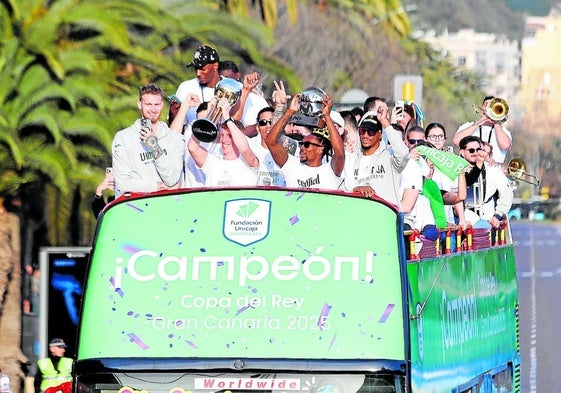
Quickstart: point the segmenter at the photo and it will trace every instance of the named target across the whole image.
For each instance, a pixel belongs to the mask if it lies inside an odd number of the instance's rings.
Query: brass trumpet
[[[526,164],[524,160],[520,158],[513,158],[507,163],[505,167],[507,174],[511,179],[523,181],[532,185],[539,186],[540,180],[535,176],[526,172]]]
[[[509,108],[508,102],[501,98],[494,98],[489,101],[485,109],[473,105],[475,112],[481,115],[485,115],[491,120],[498,123],[501,123],[507,120],[508,116]]]

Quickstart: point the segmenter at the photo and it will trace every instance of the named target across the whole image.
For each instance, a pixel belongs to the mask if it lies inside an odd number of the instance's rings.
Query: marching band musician
[[[468,122],[460,125],[453,138],[453,144],[458,147],[463,137],[471,135],[479,137],[482,141],[490,143],[493,148],[493,160],[499,164],[503,164],[506,156],[512,144],[512,138],[511,133],[503,124],[505,120],[494,121],[488,117],[486,110],[488,105],[495,97],[491,96],[486,96],[483,101],[482,105],[480,109],[481,117],[477,120],[473,122]]]
[[[473,224],[474,227],[497,228],[502,220],[506,217],[512,205],[513,197],[513,190],[509,180],[502,170],[499,166],[488,166],[484,164],[485,155],[482,151],[482,147],[481,140],[476,136],[470,135],[461,139],[459,143],[460,151],[460,155],[469,163],[470,173],[466,173],[466,182],[468,185],[468,196],[466,199],[465,219]],[[468,175],[472,174],[471,172],[479,173],[475,182],[468,180]]]

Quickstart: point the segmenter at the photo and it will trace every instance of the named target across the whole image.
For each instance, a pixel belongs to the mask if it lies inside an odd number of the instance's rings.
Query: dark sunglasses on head
[[[425,141],[423,140],[425,139],[408,139],[408,141],[410,145],[414,145],[418,144]]]
[[[368,136],[372,136],[377,135],[375,134],[379,132],[377,130],[373,130],[364,128],[359,128],[359,134],[361,135],[368,134]]]
[[[304,142],[299,142],[299,146],[302,147],[308,148],[312,145],[317,147],[321,147],[324,145],[319,144],[309,141],[302,141]]]
[[[259,126],[264,126],[273,124],[272,123],[272,119],[262,119],[258,121]]]
[[[466,149],[470,154],[474,154],[473,153],[483,150],[480,148],[466,148]]]

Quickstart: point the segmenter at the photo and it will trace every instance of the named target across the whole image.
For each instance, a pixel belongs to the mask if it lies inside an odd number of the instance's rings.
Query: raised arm
[[[230,112],[232,118],[236,120],[241,121],[246,102],[248,97],[251,92],[260,82],[260,74],[257,72],[253,72],[249,74],[244,76],[243,81],[243,85],[239,99]],[[249,137],[253,137],[257,135],[257,130],[254,124],[247,127],[242,132]]]
[[[183,129],[188,112],[192,107],[196,108],[200,105],[200,101],[197,95],[193,94],[194,93],[189,93],[186,98],[181,105],[174,118],[170,125],[170,129],[179,133],[183,133]]]
[[[250,168],[257,168],[259,165],[259,160],[250,147],[246,136],[228,115],[230,109],[230,105],[225,97],[219,103],[223,119],[223,126],[228,128],[230,132],[232,140],[239,152],[242,158]]]
[[[334,125],[330,115],[333,103],[330,97],[326,95],[323,100],[322,114],[328,131],[333,151],[333,156],[331,162],[331,166],[334,172],[338,176],[340,176],[344,167],[345,157],[344,144],[340,134],[338,132]]]
[[[189,152],[195,163],[198,168],[202,168],[206,160],[208,155],[208,151],[200,145],[200,141],[192,134],[188,142],[188,148]]]
[[[465,137],[473,134],[476,129],[480,126],[484,124],[488,120],[487,116],[483,115],[476,121],[469,124],[463,128],[459,128],[454,135],[452,142],[455,146],[459,146],[460,141]]]
[[[291,101],[290,106],[274,124],[267,136],[265,141],[269,149],[274,160],[279,167],[282,167],[288,159],[288,154],[279,139],[286,125],[294,113],[298,110],[299,104],[299,99],[300,95],[297,93]]]

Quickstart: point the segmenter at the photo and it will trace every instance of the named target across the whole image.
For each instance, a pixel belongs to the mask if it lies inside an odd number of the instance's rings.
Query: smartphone
[[[173,102],[178,102],[176,103],[180,104],[183,102],[177,96],[173,94],[166,97],[166,98],[170,103]]]
[[[106,170],[106,177],[112,176],[113,174],[113,168],[111,167],[107,167]]]
[[[152,128],[152,124],[148,119],[142,118],[141,120],[141,124],[140,125],[142,131],[143,129],[149,132]]]
[[[404,107],[404,101],[402,100],[397,100],[395,101],[394,112],[395,118],[396,120],[400,120],[403,119]]]

